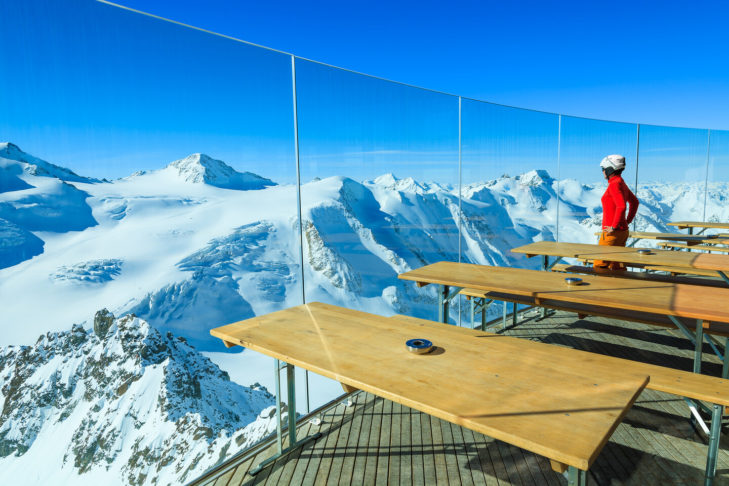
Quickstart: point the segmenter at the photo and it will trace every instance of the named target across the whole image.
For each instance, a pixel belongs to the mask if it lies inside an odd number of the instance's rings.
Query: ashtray
[[[420,338],[406,340],[406,346],[409,352],[416,354],[424,354],[432,350],[433,346],[432,342],[428,340]]]
[[[568,277],[564,279],[567,285],[573,286],[574,285],[579,285],[582,283],[582,279],[581,278],[573,277]]]
[[[650,255],[652,252],[648,249],[640,249],[636,251],[638,252],[636,253],[643,255]]]

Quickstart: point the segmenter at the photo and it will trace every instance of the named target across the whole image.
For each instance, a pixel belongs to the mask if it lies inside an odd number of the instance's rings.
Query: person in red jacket
[[[625,246],[629,233],[628,225],[632,222],[637,212],[639,202],[637,198],[630,190],[622,178],[621,175],[625,167],[625,158],[620,155],[609,155],[601,161],[600,165],[608,182],[608,187],[601,199],[603,213],[602,230],[598,244],[605,246]],[[612,270],[625,270],[625,266],[618,262],[595,260],[593,264],[595,268],[606,268]],[[629,208],[626,218],[626,209],[629,204]]]

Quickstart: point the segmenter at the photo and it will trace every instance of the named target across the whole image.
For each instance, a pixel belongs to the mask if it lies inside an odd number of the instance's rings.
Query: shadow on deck
[[[274,440],[235,459],[192,483],[197,486],[232,486],[262,484],[365,484],[560,485],[568,484],[565,477],[552,471],[547,459],[425,414],[364,392],[358,392],[350,396],[351,406],[339,402],[321,412],[319,426],[306,421],[299,424],[298,437],[321,432],[322,438],[280,459],[253,478],[247,472],[276,451]],[[589,472],[588,485],[702,485],[707,449],[705,437],[697,433],[688,420],[689,411],[682,398],[651,390],[645,390],[617,429]],[[535,317],[523,317],[516,327],[502,331],[508,335],[690,371],[693,363],[693,346],[677,331],[645,325],[594,317],[579,320],[572,314],[559,312],[543,320],[535,321]],[[715,485],[729,485],[729,437],[724,436],[720,447]],[[707,346],[703,364],[704,373],[719,376],[722,364]]]

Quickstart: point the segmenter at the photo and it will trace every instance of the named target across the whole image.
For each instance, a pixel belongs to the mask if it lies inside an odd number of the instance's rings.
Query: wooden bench
[[[576,313],[580,319],[589,316],[596,316],[655,325],[670,328],[676,328],[675,324],[668,316],[632,310],[569,302],[538,298],[513,294],[468,288],[464,288],[459,292],[469,299],[476,298],[501,302],[510,302],[522,305],[539,307]],[[703,333],[729,337],[729,323],[703,321],[702,329]],[[687,320],[682,323],[689,330],[696,332],[696,320]]]
[[[631,231],[629,233],[629,238],[637,240],[645,239],[656,240],[673,241],[682,242],[691,246],[701,244],[710,244],[719,243],[716,239],[720,237],[719,235],[706,235],[702,236],[694,235],[690,235],[679,233],[665,233],[653,232]],[[602,231],[593,233],[597,236],[601,235]]]
[[[622,271],[615,271],[587,266],[583,266],[564,264],[555,264],[550,270],[554,272],[583,274],[622,278],[629,278],[650,281],[678,283],[709,286],[713,287],[726,288],[726,284],[722,281],[715,279],[688,277],[684,277],[646,272]],[[709,272],[713,275],[715,272]]]
[[[712,270],[698,269],[696,268],[688,269],[684,267],[664,266],[658,265],[642,265],[635,268],[642,268],[656,272],[665,272],[671,275],[696,275],[710,277],[716,277],[718,273]]]
[[[693,245],[680,243],[664,242],[659,242],[658,245],[663,248],[674,249],[686,249],[708,251],[713,251],[725,253],[729,253],[729,248],[725,247],[718,246],[712,245]]]

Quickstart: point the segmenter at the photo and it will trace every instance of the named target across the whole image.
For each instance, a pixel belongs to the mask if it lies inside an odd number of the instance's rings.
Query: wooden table
[[[694,228],[703,228],[699,233],[699,234],[709,228],[718,229],[722,229],[729,230],[729,223],[711,222],[680,221],[676,222],[671,222],[666,224],[677,227],[679,229],[688,229],[689,234],[692,234]]]
[[[442,322],[446,322],[448,300],[462,289],[477,289],[495,292],[494,300],[500,300],[499,296],[517,295],[530,297],[536,305],[565,302],[602,307],[610,307],[668,316],[687,336],[694,344],[694,372],[700,374],[705,325],[708,332],[717,332],[726,335],[729,321],[729,289],[703,287],[692,285],[642,281],[595,276],[582,276],[584,285],[572,287],[566,285],[562,274],[540,271],[503,267],[498,267],[452,262],[439,262],[398,275],[400,279],[414,281],[420,287],[431,284],[439,285],[439,317]],[[719,437],[721,412],[714,406],[710,437]],[[725,377],[729,366],[729,352],[721,353],[713,342],[708,340],[713,350],[724,363],[723,372]],[[712,468],[708,465],[716,454],[717,442],[709,447],[706,478],[713,478]],[[698,320],[693,333],[681,322],[680,317]],[[729,337],[725,342],[725,350],[729,348]],[[719,323],[716,328],[712,330],[712,323]]]
[[[210,332],[228,345],[240,345],[341,382],[348,387],[360,389],[549,458],[555,470],[569,469],[570,484],[586,485],[586,472],[593,463],[615,429],[649,380],[646,372],[633,372],[617,366],[593,366],[595,354],[427,321],[393,317],[388,318],[325,304],[311,303],[214,329]],[[413,338],[424,338],[433,342],[436,350],[424,355],[416,355],[406,351],[405,342]]]
[[[660,266],[686,269],[689,274],[691,269],[712,271],[729,283],[729,255],[681,252],[665,250],[650,249],[651,254],[645,255],[638,253],[639,249],[628,247],[604,246],[591,244],[571,243],[547,241],[541,241],[528,244],[511,250],[512,252],[524,254],[530,257],[539,255],[543,257],[542,265],[543,269],[549,269],[548,256],[559,257],[550,265],[553,265],[562,258],[574,258],[586,261],[600,260],[621,262],[630,266],[632,264],[643,267]]]

